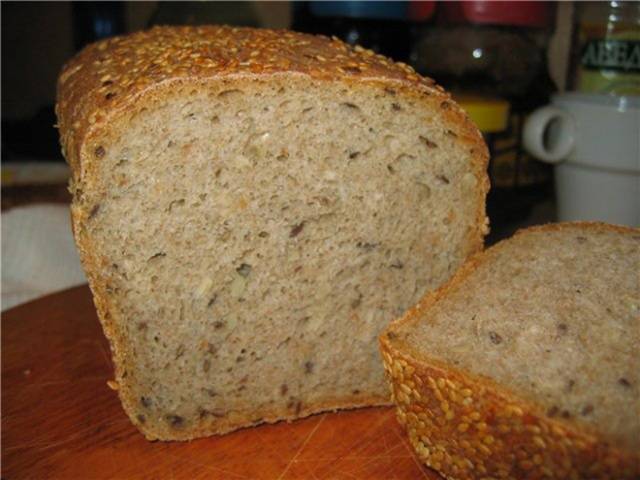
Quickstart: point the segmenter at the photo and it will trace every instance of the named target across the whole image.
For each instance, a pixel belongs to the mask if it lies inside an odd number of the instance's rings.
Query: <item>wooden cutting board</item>
[[[246,429],[224,436],[202,439],[184,443],[146,441],[125,416],[116,394],[105,383],[112,378],[112,368],[108,346],[102,334],[88,288],[83,286],[52,295],[2,313],[2,480],[29,478],[84,479],[119,478],[226,479],[440,479],[438,475],[418,463],[391,408],[374,408],[317,415],[291,423],[281,423]]]

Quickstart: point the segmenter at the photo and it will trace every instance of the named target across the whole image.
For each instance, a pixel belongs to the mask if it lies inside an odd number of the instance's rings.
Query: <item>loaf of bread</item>
[[[388,327],[380,337],[383,358],[400,422],[406,426],[411,443],[422,461],[450,479],[504,478],[521,479],[640,479],[640,230],[599,224],[577,223],[530,228],[470,259],[443,288],[426,295],[411,311]]]
[[[289,32],[223,27],[163,27],[90,45],[66,65],[59,79],[57,111],[64,155],[72,167],[72,213],[75,236],[104,331],[111,344],[115,368],[114,382],[127,414],[147,438],[177,440],[222,433],[253,424],[303,417],[319,411],[391,403],[376,342],[381,329],[427,292],[445,282],[470,254],[480,250],[486,229],[485,204],[487,152],[478,130],[444,91],[406,66],[341,41]]]

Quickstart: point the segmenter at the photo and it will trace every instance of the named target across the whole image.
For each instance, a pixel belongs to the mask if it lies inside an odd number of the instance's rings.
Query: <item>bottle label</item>
[[[587,41],[581,52],[581,61],[582,67],[588,70],[608,70],[619,71],[629,73],[640,73],[640,41],[611,40],[601,39]]]
[[[640,35],[638,30],[618,25],[619,30],[608,31],[601,25],[588,25],[582,24],[580,30],[580,42],[576,89],[583,92],[622,95],[640,95]]]

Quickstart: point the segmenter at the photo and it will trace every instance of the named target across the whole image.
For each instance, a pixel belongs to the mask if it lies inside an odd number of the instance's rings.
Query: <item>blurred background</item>
[[[640,92],[638,59],[632,62],[633,49],[640,49],[640,2],[500,2],[474,1],[461,3],[424,1],[372,2],[355,1],[335,2],[2,2],[2,195],[3,309],[47,290],[50,279],[41,278],[44,267],[27,282],[9,261],[39,252],[40,256],[62,250],[51,238],[59,238],[62,243],[69,237],[67,215],[52,207],[65,207],[70,200],[66,187],[69,172],[60,154],[54,111],[56,79],[64,62],[87,44],[96,40],[161,24],[227,24],[291,29],[306,32],[336,36],[351,44],[358,44],[412,65],[420,73],[432,77],[450,91],[471,116],[484,135],[491,152],[490,175],[492,187],[487,206],[492,226],[489,244],[508,235],[521,226],[558,220],[558,208],[552,164],[539,161],[525,149],[523,130],[531,114],[551,102],[552,95],[569,90],[589,95],[636,97]],[[84,281],[76,259],[49,268],[58,286],[66,287]],[[555,140],[553,128],[545,129],[542,146],[552,148]],[[58,232],[42,234],[42,225],[49,221]],[[38,215],[27,217],[22,213],[29,208]],[[36,276],[43,285],[34,285]]]
[[[517,140],[523,113],[547,102],[551,92],[564,87],[569,51],[571,4],[519,2],[515,5],[475,1],[476,8],[463,11],[461,3],[401,2],[2,2],[2,122],[3,208],[33,200],[66,200],[66,189],[45,184],[25,191],[30,182],[59,181],[66,175],[59,149],[54,110],[56,79],[64,62],[85,45],[101,38],[146,28],[156,24],[201,24],[216,23],[281,28],[337,36],[352,44],[358,43],[400,61],[410,63],[421,73],[431,76],[448,89],[454,89],[467,109],[475,113],[477,122],[493,138],[500,155],[493,166],[496,186],[506,190],[492,200],[493,225],[525,216],[534,203],[549,194],[549,168],[529,160],[519,147]],[[508,189],[516,184],[521,189],[507,199]],[[32,164],[57,161],[61,163],[49,166]],[[22,185],[21,192],[14,192],[16,184]]]

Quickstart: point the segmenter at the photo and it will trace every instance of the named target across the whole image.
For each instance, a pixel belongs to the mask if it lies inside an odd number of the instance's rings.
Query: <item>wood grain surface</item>
[[[2,313],[2,480],[51,478],[60,479],[145,478],[188,479],[440,479],[435,473],[418,463],[391,408],[373,408],[317,415],[291,423],[284,422],[241,430],[225,436],[202,439],[184,443],[170,442],[149,442],[134,428],[125,415],[116,394],[105,385],[112,376],[110,353],[97,319],[88,287],[82,286],[49,296]]]

